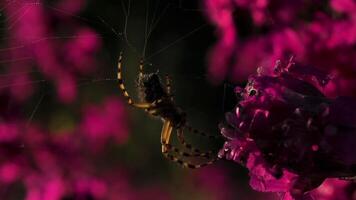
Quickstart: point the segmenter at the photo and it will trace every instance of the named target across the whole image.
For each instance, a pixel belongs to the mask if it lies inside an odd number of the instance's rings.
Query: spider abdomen
[[[152,73],[150,74],[144,74],[140,77],[138,79],[138,86],[141,99],[146,102],[151,103],[155,102],[166,97],[168,97],[167,93],[163,87],[159,77],[156,73]]]
[[[162,118],[164,118],[170,120],[172,123],[173,127],[177,128],[184,127],[186,123],[186,116],[184,112],[178,108],[176,107],[166,107],[168,108],[163,108],[163,112],[161,113]]]
[[[169,99],[161,99],[163,100],[158,103],[152,108],[150,110],[154,111],[154,116],[159,116],[163,120],[167,120],[171,121],[173,127],[176,128],[184,127],[186,124],[186,114]]]

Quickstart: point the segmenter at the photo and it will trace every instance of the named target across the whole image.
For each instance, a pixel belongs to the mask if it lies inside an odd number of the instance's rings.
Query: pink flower
[[[228,72],[229,59],[232,55],[236,41],[235,37],[236,33],[236,30],[233,24],[233,17],[232,13],[233,9],[230,0],[218,0],[219,3],[217,5],[215,0],[207,0],[206,5],[210,11],[208,14],[212,21],[218,25],[217,35],[219,35],[219,39],[216,45],[211,52],[209,57],[211,58],[209,63],[211,63],[210,68],[210,74],[213,78],[218,80],[222,79],[224,75]]]
[[[127,139],[128,135],[127,118],[127,114],[125,111],[124,105],[119,99],[113,98],[107,98],[103,103],[103,104],[98,106],[96,105],[87,106],[84,110],[84,115],[81,124],[81,132],[88,140],[89,145],[93,147],[93,149],[101,149],[106,143],[112,139],[117,143],[120,144],[124,143]]]
[[[236,94],[239,100],[235,110],[226,115],[226,124],[221,126],[221,132],[228,140],[220,151],[219,156],[245,165],[250,171],[250,185],[258,191],[287,193],[284,199],[308,199],[306,192],[316,188],[327,178],[338,177],[351,177],[355,175],[356,158],[352,152],[355,145],[356,128],[354,125],[356,121],[356,116],[353,108],[356,108],[356,100],[348,97],[339,97],[332,99],[325,96],[322,91],[330,79],[328,75],[310,66],[305,66],[290,62],[286,65],[277,62],[273,72],[259,68],[257,75],[250,76],[246,88],[236,88]]]

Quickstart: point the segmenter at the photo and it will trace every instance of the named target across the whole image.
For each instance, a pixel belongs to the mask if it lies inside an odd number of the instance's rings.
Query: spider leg
[[[217,157],[208,161],[204,163],[196,164],[189,162],[183,160],[173,155],[168,152],[164,152],[163,155],[168,159],[172,161],[177,163],[183,167],[188,168],[195,169],[207,166],[208,165],[215,163],[219,158]]]
[[[155,116],[159,115],[157,113],[158,110],[156,109],[148,109],[150,108],[144,110],[150,115]]]
[[[184,157],[201,157],[210,158],[210,154],[208,153],[195,152],[195,154],[190,153],[182,151],[180,149],[169,143],[171,133],[173,129],[172,125],[171,127],[171,122],[168,120],[166,120],[163,125],[161,135],[162,153],[169,152],[167,151],[172,151]]]
[[[211,156],[208,154],[196,153],[196,154],[188,152],[183,151],[178,148],[175,146],[171,144],[164,144],[165,148],[166,146],[167,151],[173,152],[179,155],[179,156],[186,157],[203,157],[209,159]]]
[[[214,152],[212,151],[204,152],[199,149],[195,148],[190,144],[189,144],[185,141],[183,133],[183,129],[178,129],[177,132],[177,136],[180,143],[187,149],[195,153],[196,153],[197,156],[209,158],[213,157]]]
[[[188,125],[184,126],[187,128],[189,132],[191,132],[195,134],[197,134],[201,136],[206,137],[209,139],[214,140],[220,139],[222,137],[220,136],[209,135],[202,131],[200,131],[197,129],[195,129]]]
[[[173,127],[171,125],[171,121],[169,120],[165,120],[162,128],[161,135],[162,152],[163,153],[167,152],[168,150],[167,151],[167,146],[165,145],[169,144],[170,136],[173,129]]]
[[[119,87],[123,94],[127,100],[128,104],[133,106],[137,108],[139,108],[146,109],[151,107],[151,104],[147,103],[134,103],[132,99],[128,93],[123,82],[122,75],[122,54],[124,53],[120,52],[120,54],[117,66],[118,70],[117,74],[117,78],[119,83]]]
[[[159,116],[160,112],[159,114],[159,109],[157,109],[157,104],[158,104],[162,102],[162,99],[158,99],[160,100],[157,100],[150,104],[151,106],[149,108],[145,108],[145,113],[146,111],[149,115],[156,116],[156,117]]]
[[[161,134],[162,154],[168,159],[179,164],[184,167],[194,169],[200,168],[214,163],[215,162],[220,158],[216,157],[206,162],[198,164],[194,164],[183,160],[169,153],[171,151],[173,151],[183,156],[189,156],[193,154],[183,154],[186,153],[179,150],[179,149],[174,147],[170,144],[169,143],[170,136],[173,129],[171,125],[171,121],[168,120],[164,121],[164,122]]]
[[[167,75],[165,76],[166,82],[166,87],[167,93],[170,97],[171,101],[175,100],[174,99],[173,96],[171,89],[171,79],[169,75]]]

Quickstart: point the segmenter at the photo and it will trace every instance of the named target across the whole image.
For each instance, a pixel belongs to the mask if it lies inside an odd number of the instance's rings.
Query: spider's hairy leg
[[[160,100],[157,100],[150,104],[151,105],[150,107],[145,109],[145,113],[146,112],[150,115],[155,116],[159,116],[159,109],[157,109],[157,104],[161,103],[162,101],[162,99],[158,99]]]
[[[173,101],[174,100],[171,88],[171,77],[168,75],[165,76],[166,83],[166,87],[167,93],[170,97],[170,99]]]
[[[117,74],[117,78],[119,83],[119,87],[123,94],[127,100],[128,104],[138,108],[146,109],[151,107],[151,104],[147,103],[134,103],[132,99],[128,93],[125,87],[122,77],[122,64],[123,52],[120,52],[120,54],[117,66],[117,70],[118,70]]]
[[[207,154],[203,155],[202,154],[186,152],[181,150],[177,147],[171,144],[164,144],[165,147],[166,145],[167,152],[170,151],[168,152],[173,152],[179,155],[179,156],[186,157],[203,157],[208,159],[211,157]]]
[[[163,153],[163,155],[168,159],[172,161],[177,163],[183,167],[188,168],[195,169],[207,166],[208,165],[215,163],[219,158],[217,157],[206,162],[198,164],[194,164],[190,162],[185,161],[171,154],[168,151]]]
[[[171,125],[171,121],[169,120],[165,120],[162,128],[161,135],[162,152],[163,153],[167,152],[168,150],[167,151],[167,146],[165,145],[169,144],[170,136],[173,129],[173,127]]]
[[[152,109],[146,109],[145,111],[149,114],[154,116],[158,116],[157,115],[158,110],[154,108]]]
[[[189,157],[204,157],[209,158],[209,155],[207,154],[199,153],[193,154],[186,152],[182,151],[178,148],[169,143],[171,133],[173,129],[172,125],[171,127],[171,122],[168,120],[166,120],[163,125],[161,136],[162,152],[163,153],[165,153],[169,151],[172,151],[180,155],[180,156]]]
[[[139,68],[139,77],[142,77],[144,73],[144,68],[143,70],[144,66],[144,62],[143,57],[140,61]]]
[[[195,148],[190,144],[187,143],[184,138],[183,129],[178,129],[177,132],[178,141],[187,149],[195,153],[195,155],[199,156],[200,157],[204,157],[209,158],[214,157],[214,152],[212,151],[204,152],[201,150],[197,148]]]
[[[209,135],[204,132],[194,128],[188,125],[184,126],[187,128],[189,132],[191,132],[195,134],[197,134],[201,136],[206,137],[209,139],[214,140],[220,139],[222,137],[220,136]]]
[[[177,148],[169,144],[169,138],[173,128],[170,124],[172,123],[169,120],[165,121],[163,126],[161,136],[162,136],[161,140],[162,144],[162,152],[165,157],[170,160],[179,164],[184,167],[194,169],[200,168],[214,163],[220,158],[216,157],[206,162],[198,164],[196,164],[189,162],[183,160],[169,153],[173,151],[179,154],[179,155],[188,157],[195,156],[200,156],[202,155],[197,155],[191,154],[181,151]]]

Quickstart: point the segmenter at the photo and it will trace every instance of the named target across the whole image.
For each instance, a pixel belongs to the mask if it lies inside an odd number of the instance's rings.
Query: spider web
[[[33,48],[37,48],[47,43],[53,43],[54,48],[59,44],[82,39],[89,36],[83,34],[79,36],[75,31],[77,27],[85,27],[95,32],[102,45],[92,59],[99,62],[92,67],[96,70],[85,73],[76,74],[76,85],[79,95],[92,87],[99,89],[105,87],[107,91],[99,97],[90,97],[94,101],[107,95],[120,94],[116,87],[116,62],[119,52],[124,50],[126,63],[125,78],[131,95],[135,95],[135,88],[134,83],[139,59],[143,57],[149,72],[158,70],[171,74],[179,80],[196,79],[205,79],[203,62],[205,58],[201,56],[198,70],[188,69],[188,73],[182,73],[182,69],[191,68],[198,68],[192,63],[185,67],[181,66],[186,63],[179,62],[182,57],[190,54],[189,49],[185,50],[187,42],[195,41],[201,43],[197,38],[210,30],[197,1],[192,3],[184,0],[169,1],[151,0],[144,1],[128,0],[118,1],[112,4],[101,3],[97,8],[89,2],[86,10],[77,5],[77,12],[66,8],[66,4],[70,1],[11,0],[0,3],[0,72],[0,90],[5,91],[10,90],[11,96],[16,101],[24,102],[25,114],[28,119],[28,123],[38,118],[45,117],[44,106],[54,106],[63,103],[56,100],[57,92],[54,78],[46,71],[45,67],[38,67],[45,58],[38,56]],[[26,29],[41,32],[40,27],[26,27],[26,20],[33,20],[40,19],[47,30],[43,31],[47,34],[26,34]],[[176,85],[177,89],[187,90],[187,85]],[[34,16],[37,9],[41,16]],[[205,48],[200,55],[207,53]],[[192,19],[188,24],[186,19]]]
[[[39,124],[53,133],[71,131],[82,117],[81,112],[85,105],[100,105],[107,98],[116,97],[125,102],[117,83],[116,74],[117,61],[120,51],[124,51],[124,64],[123,75],[126,87],[132,97],[137,100],[135,82],[138,72],[138,65],[141,58],[145,60],[145,71],[171,75],[173,82],[173,90],[177,104],[187,112],[190,124],[211,134],[217,134],[217,124],[221,119],[221,108],[227,91],[226,87],[215,88],[209,84],[206,75],[206,58],[208,50],[214,41],[214,30],[205,19],[204,10],[200,9],[200,2],[196,0],[112,0],[105,1],[70,0],[3,0],[0,4],[0,102],[5,102],[8,107],[16,107],[26,125]],[[159,147],[159,132],[162,126],[159,121],[154,123],[142,112],[131,109],[128,113],[133,116],[132,124],[136,125],[130,131],[132,146],[120,152],[120,158],[113,157],[131,168],[132,166],[124,160],[141,159],[139,163],[149,163],[154,168],[147,171],[153,171],[152,180],[157,180],[157,171],[171,164],[162,159],[158,149],[152,147]],[[92,66],[73,70],[66,56],[75,55],[83,49],[72,50],[70,54],[66,52],[73,43],[92,38],[91,32],[95,34],[101,45],[95,49],[94,53],[88,51],[89,62],[84,63]],[[74,100],[59,99],[58,82],[63,77],[59,76],[61,69],[69,72],[75,79],[74,84],[77,91]],[[131,152],[130,148],[142,148],[136,152],[145,152],[148,158],[143,158]],[[53,53],[45,57],[47,52],[40,49],[47,44]],[[197,138],[187,136],[191,143],[200,144]],[[87,5],[67,5],[67,4],[86,1]],[[34,26],[32,19],[42,22],[41,26]],[[157,168],[151,160],[159,161],[162,166]],[[14,192],[1,189],[0,195]],[[0,123],[7,118],[0,112]],[[26,146],[20,145],[19,148],[26,150]],[[57,61],[47,63],[48,59]],[[62,88],[71,88],[70,84]],[[57,63],[61,65],[53,67]],[[127,153],[131,157],[126,158]]]
[[[96,3],[99,1],[88,1],[86,5],[73,5],[68,7],[65,3],[87,1],[59,0],[4,0],[0,5],[0,100],[5,98],[7,107],[18,106],[23,121],[29,126],[33,124],[39,124],[54,134],[63,131],[71,132],[82,118],[81,112],[87,104],[98,105],[107,98],[116,97],[125,102],[117,83],[116,74],[117,59],[120,52],[124,50],[124,64],[123,75],[126,87],[132,97],[137,100],[135,82],[138,72],[138,65],[141,58],[145,60],[145,71],[150,72],[159,71],[160,75],[168,74],[172,77],[175,100],[188,114],[189,122],[196,128],[200,128],[210,134],[217,134],[217,124],[221,119],[221,108],[225,99],[226,88],[215,88],[209,84],[206,75],[205,63],[208,50],[214,41],[214,30],[206,20],[197,0],[133,0],[105,1],[105,3]],[[158,120],[155,125],[144,113],[133,109],[127,112],[134,116],[133,123],[139,125],[130,129],[130,136],[134,142],[134,146],[145,152],[154,152],[145,159],[162,160],[160,152],[150,146],[159,147],[159,132],[162,125]],[[79,41],[92,38],[91,32],[95,34],[101,45],[89,56],[90,62],[84,63],[93,66],[79,70],[72,70],[72,66],[65,62],[67,54],[68,46]],[[74,85],[77,92],[73,101],[61,100],[58,90],[58,82],[62,77],[58,76],[60,69],[71,72],[75,79]],[[54,63],[45,63],[48,58],[44,52],[39,50],[44,45],[50,45]],[[192,144],[200,144],[197,138],[187,136]],[[42,26],[33,26],[31,19],[40,21]],[[142,157],[127,153],[131,156],[128,160]],[[7,118],[0,113],[0,123]],[[72,54],[79,53],[80,49],[72,50]],[[119,161],[124,163],[126,159],[124,155]],[[163,160],[165,166],[171,164]],[[90,31],[81,34],[80,30]],[[21,144],[19,148],[28,148]],[[59,62],[60,66],[52,67]],[[6,191],[0,191],[0,196]],[[202,143],[206,144],[205,139]]]

